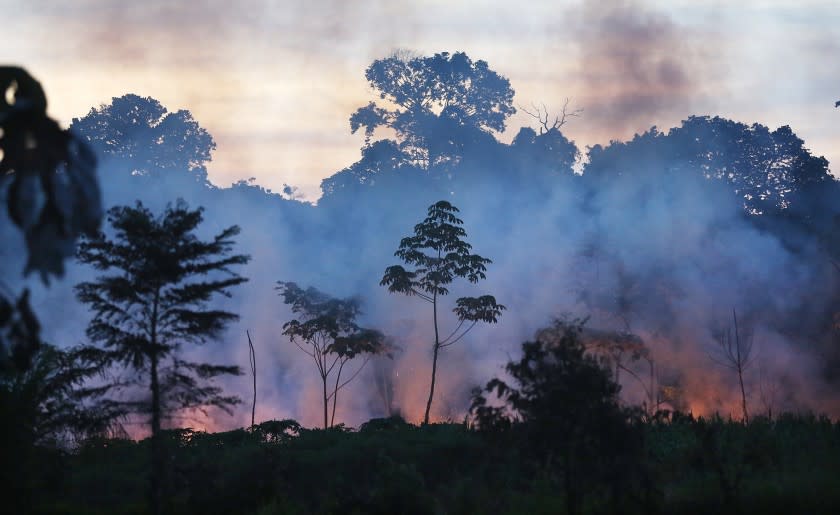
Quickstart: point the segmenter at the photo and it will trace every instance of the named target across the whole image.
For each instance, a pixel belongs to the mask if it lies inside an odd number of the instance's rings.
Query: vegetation
[[[325,430],[334,424],[339,391],[357,377],[372,355],[387,353],[384,334],[376,330],[361,328],[356,323],[356,318],[360,313],[360,301],[354,298],[342,299],[333,298],[312,287],[304,290],[292,282],[280,282],[278,287],[285,303],[290,305],[293,313],[299,315],[301,319],[293,319],[283,324],[283,334],[303,352],[311,357],[315,363],[322,384],[323,422]],[[364,356],[364,361],[342,382],[342,374],[347,363],[359,356]],[[332,401],[332,414],[328,417],[329,402]],[[333,384],[328,384],[333,371],[335,378]]]
[[[83,240],[77,256],[80,262],[90,265],[103,274],[94,281],[80,283],[76,288],[79,300],[90,306],[94,316],[87,328],[87,337],[105,350],[102,367],[125,369],[133,375],[108,383],[111,387],[125,391],[133,397],[110,402],[122,413],[150,415],[154,469],[151,475],[153,504],[159,512],[161,486],[164,482],[165,467],[159,444],[162,420],[178,410],[214,406],[230,412],[230,407],[240,402],[236,397],[224,395],[220,387],[204,384],[215,377],[226,374],[241,374],[239,367],[191,362],[182,357],[181,349],[184,344],[199,345],[218,338],[229,322],[238,319],[236,314],[208,307],[208,302],[216,295],[230,296],[231,288],[248,280],[234,272],[233,267],[247,263],[249,256],[231,254],[238,226],[229,227],[208,241],[199,240],[195,232],[202,219],[202,209],[190,210],[183,201],[156,217],[138,201],[136,207],[116,207],[108,211],[108,221],[116,233],[112,239],[103,234]],[[139,394],[137,387],[149,389],[150,398]]]
[[[808,414],[814,385],[836,392],[840,362],[840,184],[789,127],[770,128],[713,117],[690,117],[666,133],[654,128],[627,141],[589,148],[581,174],[574,166],[581,153],[560,131],[577,110],[551,117],[545,105],[528,112],[542,127],[522,127],[509,145],[496,139],[514,110],[509,80],[459,51],[424,57],[400,53],[372,62],[365,76],[382,101],[358,109],[350,118],[351,131],[365,130],[361,159],[324,181],[318,206],[297,202],[292,186],[277,195],[245,180],[227,189],[209,185],[206,167],[216,143],[187,110],[169,111],[155,99],[126,94],[74,121],[71,134],[46,117],[46,100],[38,83],[19,68],[0,68],[1,189],[10,224],[0,224],[1,236],[22,233],[26,268],[46,278],[67,273],[76,279],[77,304],[60,295],[40,302],[54,318],[39,324],[27,290],[0,289],[0,453],[6,461],[0,483],[7,510],[14,513],[569,513],[840,513],[840,422]],[[226,301],[235,287],[252,287],[242,309],[274,297],[271,288],[246,283],[236,270],[249,262],[255,278],[293,272],[376,297],[376,280],[390,292],[418,297],[432,307],[419,313],[375,299],[373,319],[401,332],[392,338],[358,325],[362,297],[335,298],[314,288],[281,281],[277,289],[293,315],[276,340],[289,340],[314,361],[319,375],[323,428],[309,430],[295,420],[256,421],[256,347],[270,339],[247,336],[254,397],[249,428],[213,433],[178,427],[182,410],[215,407],[230,413],[240,400],[214,380],[241,373],[235,364],[209,364],[198,348],[221,339],[238,316]],[[455,299],[452,326],[444,328],[442,301],[460,279],[483,281],[491,260],[474,253],[454,204],[437,200],[394,253],[403,263],[382,270],[388,247],[431,200],[453,198],[479,220],[470,235],[509,271],[498,287],[517,314],[504,334],[523,334],[567,303],[598,320],[599,327],[559,321],[535,333],[497,376],[475,391],[464,423],[430,424],[441,350],[463,342],[451,358],[475,361],[514,342],[465,338],[479,322],[496,323],[506,308],[491,295]],[[400,413],[396,368],[378,367],[372,379],[362,374],[369,359],[390,356],[392,343],[427,331],[434,329],[429,392],[420,426],[396,416],[369,420],[356,429],[335,421],[340,391],[352,381],[379,391],[389,414]],[[678,389],[690,368],[677,352],[698,343],[718,344],[716,358],[738,382],[740,419],[686,414]],[[797,356],[821,358],[798,383],[775,369],[788,397],[775,417],[748,410],[749,373],[761,368],[752,336]],[[278,381],[296,362],[272,362],[260,384],[280,387],[284,403],[291,385]],[[93,152],[109,167],[102,177],[110,226],[97,233],[102,212]],[[740,305],[731,330],[714,332],[715,306]],[[151,427],[151,437],[132,441],[123,426],[132,415]],[[77,317],[90,317],[84,346],[63,334]],[[621,386],[643,390],[641,407],[623,398]],[[181,193],[208,210],[190,209],[185,201],[156,210]],[[461,385],[489,379],[463,366]],[[62,268],[83,233],[76,260],[87,267]],[[233,252],[240,228],[231,221],[243,220],[243,254]],[[379,128],[393,137],[372,141]],[[59,347],[42,342],[51,331]]]
[[[500,513],[504,514],[565,513],[570,499],[556,483],[562,476],[538,465],[538,447],[520,438],[476,430],[462,424],[411,425],[398,418],[371,420],[354,432],[339,428],[308,430],[290,421],[270,421],[251,428],[211,434],[182,429],[163,432],[164,447],[174,466],[165,511],[178,514],[395,513]],[[788,415],[771,420],[754,416],[749,424],[717,418],[704,419],[676,413],[663,413],[634,426],[643,447],[633,463],[620,462],[624,456],[593,455],[600,473],[576,478],[587,494],[577,499],[578,514],[715,513],[836,513],[840,503],[835,481],[840,469],[840,424],[824,418]],[[91,440],[69,455],[43,449],[35,461],[32,479],[41,492],[33,505],[38,513],[147,513],[142,477],[147,465],[149,440]],[[633,468],[613,469],[620,477],[610,476],[607,463]],[[620,434],[615,446],[627,441]]]
[[[423,421],[428,424],[434,394],[438,355],[441,349],[455,344],[478,322],[495,323],[506,306],[497,303],[494,296],[468,297],[457,298],[454,310],[459,323],[447,337],[441,335],[438,319],[439,298],[448,294],[450,284],[457,278],[466,278],[471,284],[485,278],[486,264],[492,263],[489,259],[470,253],[471,245],[464,241],[467,232],[460,226],[464,223],[456,215],[458,209],[445,201],[440,201],[428,207],[428,216],[423,222],[415,226],[414,236],[403,238],[395,255],[409,265],[415,266],[414,270],[408,270],[397,264],[386,269],[380,285],[388,287],[389,292],[416,296],[432,305],[434,339],[430,390]]]

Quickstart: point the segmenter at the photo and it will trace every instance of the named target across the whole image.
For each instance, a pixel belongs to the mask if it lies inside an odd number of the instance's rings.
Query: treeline
[[[515,108],[508,80],[462,53],[425,57],[393,56],[373,62],[365,76],[387,105],[371,102],[350,116],[351,131],[364,131],[361,160],[325,180],[317,207],[241,182],[226,190],[208,184],[206,167],[216,143],[187,111],[169,112],[155,100],[127,94],[75,121],[70,132],[49,120],[41,86],[20,69],[1,69],[3,83],[26,85],[2,105],[5,202],[9,218],[2,235],[25,243],[3,258],[8,270],[23,262],[46,281],[65,275],[64,264],[75,258],[64,282],[54,287],[62,309],[37,311],[16,275],[0,300],[2,385],[3,451],[18,467],[4,467],[4,485],[14,511],[69,512],[484,512],[631,513],[788,508],[802,502],[818,511],[838,506],[830,487],[838,445],[838,426],[826,419],[748,416],[746,363],[737,362],[744,421],[705,420],[657,409],[686,402],[692,370],[677,359],[681,348],[709,336],[719,304],[742,313],[751,334],[773,342],[778,350],[822,357],[818,373],[780,409],[809,407],[811,392],[837,382],[838,183],[787,126],[776,130],[709,117],[692,117],[665,134],[654,128],[630,141],[590,148],[580,174],[575,172],[581,153],[560,131],[572,113],[533,112],[538,129],[522,128],[509,146],[496,140]],[[314,361],[320,381],[324,430],[305,430],[293,421],[267,422],[218,436],[173,429],[184,410],[233,409],[242,399],[221,387],[224,377],[242,374],[230,351],[189,351],[228,338],[241,316],[279,295],[288,309],[279,316],[242,321],[276,328]],[[353,433],[336,419],[339,396],[372,356],[394,356],[429,315],[413,307],[383,309],[385,289],[431,305],[431,381],[421,428],[395,417],[372,420]],[[465,423],[431,425],[439,353],[458,342],[475,355],[494,333],[472,327],[517,316],[529,334],[556,313],[558,303],[593,318],[588,327],[562,320],[523,345],[502,376],[463,397]],[[643,358],[651,365],[642,408],[621,400],[619,378]],[[124,441],[126,423],[147,422],[152,437],[142,442]],[[361,323],[361,297],[379,307],[374,328]],[[487,381],[468,367],[460,371],[462,384]],[[494,294],[466,295],[486,279]],[[804,481],[814,488],[807,497],[788,489]],[[813,443],[786,448],[811,431]],[[468,234],[455,203],[471,216]],[[98,155],[101,183],[91,178]],[[648,346],[639,335],[671,345]],[[57,321],[74,336],[57,336]],[[388,404],[383,414],[400,413],[400,406]],[[108,208],[104,227],[100,185]],[[44,331],[61,345],[46,345]],[[502,262],[488,277],[491,259]]]

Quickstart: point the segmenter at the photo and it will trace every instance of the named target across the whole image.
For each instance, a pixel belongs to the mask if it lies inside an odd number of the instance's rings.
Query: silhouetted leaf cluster
[[[333,427],[337,405],[338,391],[355,379],[373,355],[391,355],[392,348],[381,331],[358,326],[355,320],[361,313],[361,301],[356,298],[337,299],[311,287],[304,290],[295,283],[279,281],[277,287],[286,304],[290,305],[293,313],[299,315],[299,319],[290,320],[283,325],[283,333],[302,351],[313,359],[321,379],[324,428]],[[345,380],[341,381],[345,365],[355,358],[364,355],[364,362]],[[335,371],[334,385],[328,386],[327,381]],[[332,399],[332,415],[328,417],[328,407]]]
[[[103,214],[99,188],[95,174],[96,160],[93,150],[72,132],[61,129],[57,123],[46,115],[47,101],[41,85],[21,67],[0,67],[0,188],[6,188],[6,207],[10,220],[24,232],[28,255],[25,272],[37,271],[45,282],[53,275],[63,276],[63,261],[74,254],[74,242],[80,235],[96,232]]]

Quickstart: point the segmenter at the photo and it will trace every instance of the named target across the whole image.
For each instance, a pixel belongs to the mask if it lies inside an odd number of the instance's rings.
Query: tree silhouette
[[[773,131],[760,124],[748,125],[719,117],[693,116],[666,133],[659,132],[656,127],[628,142],[614,142],[606,147],[595,145],[589,152],[589,162],[584,171],[584,179],[589,181],[608,180],[623,173],[646,174],[661,174],[664,182],[669,174],[683,172],[705,179],[720,181],[728,185],[747,213],[759,214],[788,209],[799,191],[816,186],[821,188],[834,181],[828,170],[828,162],[825,158],[812,156],[802,140],[794,134],[789,126],[783,126]]]
[[[433,358],[430,390],[424,416],[424,424],[429,424],[429,416],[434,394],[438,354],[441,349],[454,344],[479,322],[495,323],[505,308],[490,295],[457,298],[454,311],[459,322],[455,329],[447,336],[441,339],[438,318],[439,297],[449,294],[448,286],[457,278],[465,278],[473,284],[485,278],[486,265],[492,261],[470,252],[472,246],[465,241],[466,234],[461,220],[454,215],[460,211],[448,202],[440,201],[428,207],[428,217],[414,228],[414,236],[403,238],[395,255],[408,265],[413,265],[415,269],[410,271],[399,265],[391,266],[386,269],[380,285],[388,287],[389,292],[416,296],[430,303],[432,307],[434,333]]]
[[[23,231],[28,249],[26,272],[37,271],[46,283],[50,275],[63,275],[63,260],[73,255],[75,240],[84,233],[93,233],[98,229],[102,216],[102,206],[99,188],[95,175],[96,159],[90,148],[71,131],[62,130],[57,123],[46,115],[47,101],[40,84],[21,68],[0,66],[0,167],[0,188],[8,188],[5,198],[7,212],[11,221]]]
[[[234,236],[240,232],[238,226],[229,227],[208,241],[199,240],[195,232],[202,219],[202,209],[190,210],[184,201],[179,201],[174,207],[170,206],[157,218],[139,202],[133,207],[115,207],[108,211],[108,220],[115,232],[113,239],[100,234],[81,243],[77,258],[104,274],[93,281],[80,283],[76,288],[78,299],[92,309],[93,317],[85,333],[93,342],[103,345],[108,354],[105,366],[126,368],[134,376],[120,381],[120,388],[144,385],[150,390],[150,399],[143,396],[118,402],[125,413],[151,414],[153,469],[151,480],[153,509],[160,511],[162,477],[165,473],[160,448],[161,420],[179,409],[215,406],[228,412],[240,399],[223,395],[221,388],[208,383],[212,378],[226,374],[241,374],[239,367],[190,362],[180,356],[183,344],[200,345],[219,338],[226,326],[238,318],[237,314],[207,307],[215,295],[231,296],[230,289],[248,280],[234,273],[233,266],[247,264],[249,256],[232,254]]]
[[[114,163],[116,169],[125,174],[158,178],[168,175],[182,176],[186,174],[185,178],[203,185],[207,184],[206,164],[211,158],[211,151],[215,149],[215,143],[210,134],[195,121],[188,110],[170,112],[155,99],[129,94],[113,98],[111,104],[93,108],[85,117],[73,119],[71,128],[84,137],[102,157]]]
[[[6,510],[23,513],[29,512],[40,494],[36,478],[44,472],[39,470],[38,457],[44,450],[62,448],[91,436],[101,434],[117,414],[108,402],[97,402],[106,388],[84,385],[85,381],[99,374],[101,353],[92,353],[82,349],[63,350],[41,342],[28,367],[6,366],[0,367],[0,417],[6,422],[0,426],[0,452],[8,465],[0,471],[0,480],[5,492],[15,492],[10,496],[6,496]]]
[[[458,129],[500,132],[504,130],[506,119],[515,112],[512,102],[513,92],[507,79],[489,68],[484,60],[473,61],[463,52],[450,53],[444,52],[428,57],[413,56],[403,52],[375,61],[366,69],[366,78],[382,99],[397,107],[390,109],[382,107],[373,102],[357,110],[350,119],[352,133],[363,127],[367,144],[377,127],[383,126],[396,131],[400,149],[408,161],[429,169],[452,160],[461,143],[456,135],[464,132]]]
[[[608,368],[587,352],[581,340],[582,324],[556,321],[550,329],[538,332],[537,339],[522,344],[522,358],[507,364],[505,368],[514,384],[495,378],[488,382],[484,388],[474,391],[471,412],[478,427],[484,430],[516,429],[524,450],[538,467],[548,471],[559,470],[566,499],[567,514],[579,513],[585,491],[592,488],[594,479],[609,477],[618,459],[632,450],[635,436],[627,423],[628,415],[619,405],[620,386],[614,381]],[[488,402],[488,397],[495,397],[498,402]]]
[[[51,276],[63,276],[65,259],[73,255],[75,241],[82,233],[95,233],[103,216],[99,186],[95,176],[96,160],[90,148],[70,131],[64,130],[46,114],[47,100],[40,83],[20,67],[0,66],[0,190],[4,191],[3,203],[10,221],[23,232],[27,251],[27,258],[24,275],[36,270],[46,284]],[[21,372],[27,369],[40,344],[40,325],[29,303],[28,289],[17,296],[0,280],[0,369],[14,364]]]
[[[744,381],[744,375],[754,362],[753,349],[753,335],[751,331],[739,328],[737,314],[733,308],[733,326],[717,331],[714,336],[715,342],[719,350],[719,356],[710,355],[712,361],[735,372],[738,378],[741,396],[742,412],[744,423],[749,423],[746,392]]]
[[[314,360],[322,383],[323,421],[325,430],[333,425],[336,411],[338,392],[358,375],[373,355],[387,353],[387,347],[384,336],[380,331],[358,327],[355,321],[360,312],[360,302],[356,298],[340,299],[334,298],[311,287],[304,290],[293,282],[278,282],[278,288],[285,301],[300,318],[291,320],[284,324],[283,331],[298,348]],[[359,355],[365,355],[364,361],[346,380],[341,380],[345,365]],[[330,386],[329,378],[335,371],[335,382]],[[328,417],[329,402],[332,401],[332,414]]]

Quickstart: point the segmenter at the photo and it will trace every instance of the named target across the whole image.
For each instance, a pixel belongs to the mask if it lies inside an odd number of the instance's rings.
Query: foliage
[[[172,409],[213,405],[224,409],[238,401],[231,397],[221,396],[218,387],[198,386],[201,382],[221,374],[239,373],[238,368],[188,362],[178,357],[178,351],[183,344],[201,345],[220,336],[226,325],[239,317],[235,314],[217,309],[208,309],[208,303],[216,295],[231,296],[230,289],[248,280],[233,271],[233,266],[246,264],[250,257],[231,253],[239,227],[229,227],[208,241],[202,241],[194,233],[203,218],[201,209],[191,210],[182,200],[168,209],[157,218],[139,202],[133,207],[115,207],[108,211],[108,220],[116,232],[112,240],[103,233],[83,241],[78,252],[79,260],[108,275],[102,275],[96,281],[79,283],[76,288],[79,300],[89,305],[94,315],[87,329],[88,337],[109,351],[109,364],[127,367],[139,373],[148,373],[166,359],[171,359],[171,365],[161,376],[162,397],[157,408],[142,401],[128,401],[125,405],[128,410],[145,413],[158,408],[166,412]]]
[[[30,444],[69,443],[73,440],[101,433],[115,417],[110,411],[110,403],[106,402],[89,405],[88,401],[96,401],[102,391],[100,387],[85,385],[86,381],[97,376],[101,370],[101,362],[105,357],[104,353],[80,347],[64,350],[43,343],[34,357],[32,365],[24,371],[12,367],[0,372],[0,395],[2,399],[2,411],[6,420],[16,419],[17,423],[13,429],[23,435]]]
[[[40,334],[41,326],[30,305],[28,290],[24,290],[19,299],[14,299],[3,288],[0,292],[0,372],[10,368],[15,368],[19,371],[24,371],[30,366],[32,357],[37,353],[41,343]]]
[[[526,460],[528,442],[524,439],[499,440],[454,424],[437,424],[419,427],[399,423],[387,424],[371,421],[375,429],[354,432],[299,429],[298,435],[268,442],[245,430],[211,434],[185,430],[166,432],[166,450],[174,465],[170,511],[183,514],[248,513],[430,513],[566,513],[565,495],[543,475],[535,474]],[[663,492],[656,505],[646,505],[637,498],[642,490],[627,487],[621,506],[611,505],[609,481],[588,476],[588,488],[599,495],[586,496],[580,510],[587,514],[710,513],[760,512],[784,515],[804,509],[809,513],[836,513],[840,500],[835,486],[840,460],[840,425],[820,417],[787,415],[771,420],[754,417],[749,424],[718,419],[697,419],[674,412],[644,421],[646,451],[629,466],[650,469],[657,490]],[[142,477],[149,441],[94,440],[58,460],[64,477],[35,499],[39,513],[142,513]],[[738,506],[725,504],[714,462],[720,458],[730,472],[742,467]],[[711,455],[700,434],[711,431],[720,450]],[[744,452],[727,456],[727,449],[745,440]],[[39,456],[39,464],[55,458]]]
[[[183,344],[200,345],[219,338],[227,324],[239,318],[234,313],[207,307],[216,295],[231,296],[230,289],[246,281],[234,271],[233,267],[246,264],[250,257],[232,253],[237,226],[231,226],[206,242],[198,238],[195,232],[202,219],[202,209],[190,210],[184,201],[180,201],[157,218],[139,202],[134,206],[115,207],[108,211],[108,220],[115,232],[113,239],[101,234],[83,241],[78,252],[79,261],[92,266],[103,274],[94,281],[81,283],[75,287],[79,300],[91,308],[93,315],[86,332],[91,341],[104,346],[105,356],[101,366],[125,370],[133,375],[107,383],[114,390],[132,389],[137,397],[113,401],[125,413],[149,414],[153,442],[152,505],[157,512],[160,508],[160,486],[163,482],[164,465],[157,442],[161,429],[161,419],[170,416],[178,409],[214,407],[230,412],[230,407],[240,402],[238,398],[224,395],[220,387],[208,383],[216,376],[241,373],[238,367],[191,362],[181,358],[180,351]],[[151,399],[135,390],[141,385],[150,389]]]
[[[155,99],[131,94],[113,98],[110,104],[91,109],[85,117],[73,119],[72,129],[81,134],[98,153],[116,165],[121,173],[142,177],[161,178],[170,175],[185,175],[195,182],[204,186],[208,184],[206,166],[216,145],[209,133],[196,122],[188,110],[170,112]]]
[[[41,84],[22,68],[0,65],[0,186],[9,220],[23,232],[27,250],[26,274],[36,270],[46,284],[51,275],[62,276],[64,271],[63,261],[74,254],[74,243],[81,234],[96,232],[103,214],[99,188],[95,175],[96,159],[90,148],[72,132],[64,130],[46,114],[47,100]],[[38,350],[40,326],[29,303],[28,289],[17,298],[0,282],[0,366],[0,370],[12,365],[23,371],[30,365],[29,361]]]
[[[626,477],[612,477],[640,448],[639,438],[630,413],[619,406],[618,395],[620,388],[608,370],[592,356],[587,354],[580,336],[582,329],[580,324],[556,321],[554,330],[563,336],[559,339],[542,338],[522,344],[523,358],[507,364],[505,369],[514,382],[513,386],[498,378],[489,381],[483,391],[476,391],[471,409],[478,427],[489,431],[516,430],[522,440],[525,452],[540,470],[559,473],[558,482],[565,492],[567,513],[579,512],[584,495],[594,482],[608,479],[622,483]],[[497,399],[496,405],[489,403],[485,393]]]
[[[486,266],[492,260],[470,253],[472,246],[464,240],[466,232],[461,226],[464,222],[455,215],[459,210],[447,201],[440,201],[428,207],[428,215],[424,221],[414,227],[414,235],[403,238],[395,255],[408,265],[414,265],[414,270],[407,270],[401,265],[387,267],[379,285],[388,287],[389,292],[418,297],[432,304],[434,332],[432,375],[429,395],[424,416],[424,424],[428,424],[435,385],[437,360],[440,349],[455,344],[478,322],[495,323],[506,306],[497,303],[492,295],[458,298],[454,310],[459,323],[449,336],[441,338],[438,323],[438,297],[449,294],[448,286],[457,278],[465,278],[472,283],[485,279]],[[470,324],[462,330],[464,323]]]
[[[83,234],[90,234],[98,229],[103,214],[99,188],[95,174],[97,160],[90,147],[72,132],[61,129],[57,123],[46,115],[47,101],[42,86],[21,67],[0,67],[0,170],[0,189],[6,188],[6,207],[10,220],[24,232],[28,255],[25,272],[37,271],[46,283],[51,275],[63,276],[63,261],[74,254],[74,241]]]
[[[825,185],[833,181],[825,158],[812,156],[800,138],[786,125],[773,131],[760,124],[748,125],[719,117],[691,116],[681,126],[664,133],[654,128],[626,143],[614,142],[605,148],[597,144],[589,151],[589,161],[584,171],[584,177],[596,183],[622,173],[659,173],[696,174],[702,178],[722,182],[728,185],[747,213],[756,214],[768,213],[789,208],[797,199],[799,193],[807,191],[815,185]]]
[[[360,301],[355,298],[340,299],[334,298],[312,287],[304,290],[293,282],[278,282],[278,288],[286,304],[290,305],[292,312],[301,318],[287,321],[283,326],[283,334],[314,360],[322,383],[324,429],[334,425],[338,392],[358,375],[373,355],[390,353],[389,348],[382,333],[376,330],[363,328],[356,324],[356,319],[360,312]],[[364,356],[364,361],[344,382],[340,381],[345,365],[358,356]],[[333,370],[335,374],[334,385],[327,386]],[[328,408],[332,399],[332,415],[328,418]]]
[[[92,435],[101,434],[108,426],[112,419],[108,403],[97,403],[100,388],[84,386],[83,382],[99,374],[99,356],[77,349],[64,351],[47,344],[41,344],[32,358],[31,365],[25,368],[10,366],[0,369],[0,418],[6,422],[0,429],[0,452],[9,465],[0,472],[0,484],[16,493],[13,499],[7,499],[6,508],[21,512],[38,494],[37,487],[33,485],[42,474],[36,471],[39,455],[51,456]]]
[[[373,89],[379,92],[380,98],[397,107],[389,109],[372,102],[356,111],[350,119],[352,133],[364,128],[367,143],[377,127],[382,126],[395,130],[398,138],[400,151],[409,161],[427,169],[452,162],[461,151],[462,141],[449,136],[456,133],[464,133],[463,129],[500,132],[504,130],[506,119],[516,111],[512,104],[513,93],[508,80],[490,69],[485,61],[473,61],[463,52],[450,53],[444,52],[428,57],[420,57],[399,53],[373,62],[366,71],[366,78]]]

